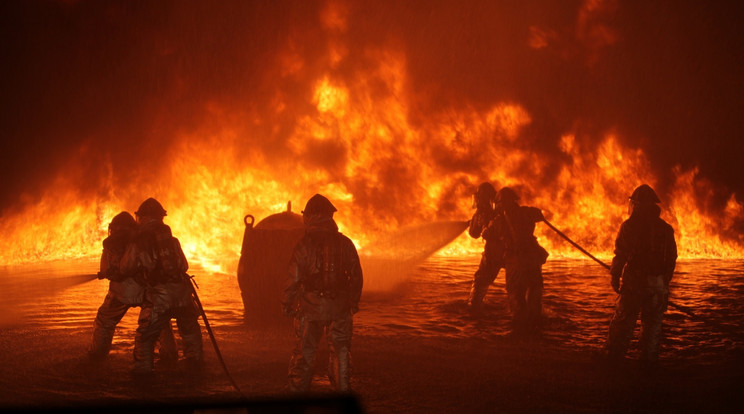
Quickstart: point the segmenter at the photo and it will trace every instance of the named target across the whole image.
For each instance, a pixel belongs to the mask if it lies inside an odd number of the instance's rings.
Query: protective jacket
[[[484,231],[486,230],[491,221],[495,215],[495,211],[491,207],[487,208],[478,208],[473,215],[470,221],[468,231],[469,235],[473,238],[478,238],[482,236],[486,239],[487,235]]]
[[[535,223],[542,221],[544,218],[541,210],[535,207],[521,206],[515,203],[510,203],[503,207],[503,211],[494,218],[494,233],[498,235],[505,248],[504,258],[507,268],[530,268],[544,264],[548,256],[547,251],[539,245],[534,235]]]
[[[636,207],[628,220],[622,224],[615,243],[615,253],[610,271],[615,285],[622,278],[622,291],[634,291],[667,289],[672,278],[675,267],[677,255],[677,249],[672,227],[660,217],[660,208],[655,204],[643,204]]]
[[[137,269],[129,269],[125,272],[121,267],[121,263],[128,245],[133,235],[130,231],[121,231],[107,237],[103,242],[103,250],[100,263],[100,275],[110,280],[109,287],[109,294],[120,303],[135,306],[139,306],[142,302],[144,298],[144,288],[141,273],[137,273]]]
[[[352,241],[338,231],[338,227],[331,217],[307,227],[306,233],[296,246],[290,261],[288,285],[284,292],[283,305],[285,314],[293,315],[299,312],[309,320],[333,320],[357,311],[362,290],[363,281],[362,270],[356,249]]]
[[[120,269],[120,263],[128,244],[132,238],[133,234],[131,231],[120,231],[110,235],[102,241],[103,251],[100,263],[100,274],[112,281],[119,281],[125,278]]]
[[[150,286],[182,280],[188,269],[188,263],[177,238],[173,237],[170,227],[158,220],[154,220],[140,225],[133,242],[129,247],[122,262],[122,270],[129,272],[142,272],[146,283]]]

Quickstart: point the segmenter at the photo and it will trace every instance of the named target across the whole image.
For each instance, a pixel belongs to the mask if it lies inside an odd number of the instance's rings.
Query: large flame
[[[79,191],[75,162],[68,163],[39,199],[25,200],[3,214],[0,224],[0,265],[98,255],[110,219],[121,210],[134,211],[142,200],[153,195],[168,209],[167,222],[182,242],[189,259],[218,271],[233,272],[240,252],[244,215],[251,214],[259,219],[284,210],[289,200],[299,209],[314,192],[328,196],[339,209],[336,217],[342,231],[351,236],[360,247],[405,225],[442,220],[468,220],[472,214],[472,192],[481,181],[517,188],[523,204],[541,207],[549,221],[597,256],[611,256],[616,232],[627,214],[627,197],[641,182],[656,187],[659,183],[642,148],[625,148],[612,130],[588,144],[573,131],[565,131],[553,154],[535,150],[521,132],[533,122],[532,116],[519,102],[507,101],[488,106],[449,107],[422,120],[417,111],[417,98],[409,86],[405,55],[394,47],[365,51],[370,64],[359,77],[340,77],[335,69],[345,60],[349,47],[340,35],[347,29],[343,8],[332,2],[320,19],[327,31],[338,34],[327,46],[326,68],[311,80],[313,92],[301,110],[280,92],[267,103],[268,111],[239,114],[214,101],[203,105],[209,121],[196,130],[174,133],[177,145],[164,154],[155,173],[136,177],[124,188],[108,176],[95,197]],[[712,184],[698,177],[696,169],[677,168],[675,185],[663,194],[663,216],[675,229],[681,257],[744,258],[744,239],[731,228],[744,216],[744,207],[730,195],[724,216],[713,216],[705,206]],[[545,226],[538,225],[537,236],[554,257],[581,256]],[[307,70],[307,63],[289,47],[277,60],[279,76],[290,79]],[[482,242],[463,235],[439,254],[474,254],[482,249]],[[293,118],[290,136],[271,151],[272,127]]]

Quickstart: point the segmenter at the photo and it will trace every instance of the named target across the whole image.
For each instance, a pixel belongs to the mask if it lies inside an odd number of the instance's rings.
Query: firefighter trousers
[[[96,358],[103,357],[109,354],[111,347],[116,326],[130,308],[140,306],[121,302],[115,295],[108,293],[103,303],[99,308],[94,323],[94,330],[92,340],[88,350],[89,356]],[[159,358],[162,360],[173,360],[177,359],[177,348],[170,324],[166,324],[160,332],[158,341],[159,345]]]
[[[297,342],[290,359],[289,370],[289,390],[294,391],[307,391],[310,386],[313,374],[313,367],[318,344],[324,332],[329,346],[329,354],[328,375],[331,383],[336,391],[350,391],[351,361],[351,341],[353,329],[353,319],[350,313],[333,320],[309,320],[302,315],[295,319],[295,330]]]
[[[484,299],[490,286],[494,281],[503,266],[500,262],[489,255],[487,250],[483,252],[479,266],[474,275],[469,297],[468,304],[472,310],[480,310]]]
[[[652,362],[658,360],[662,330],[662,321],[667,303],[667,295],[663,292],[623,292],[617,297],[615,311],[610,324],[606,348],[608,356],[615,359],[623,358],[627,351],[640,313],[641,322],[641,336],[640,340],[641,360]]]
[[[542,311],[543,280],[541,270],[541,266],[532,266],[524,267],[520,266],[511,268],[507,266],[506,273],[506,285],[509,302],[509,306],[512,317],[512,331],[516,334],[525,334],[539,331],[541,325]]]
[[[147,299],[140,313],[135,338],[134,356],[135,362],[135,371],[148,372],[153,369],[153,361],[154,347],[160,331],[165,327],[171,324],[171,319],[176,319],[176,323],[183,347],[183,356],[190,365],[196,366],[201,362],[203,349],[201,328],[198,321],[200,313],[191,295],[190,286],[183,282],[166,284],[148,288]]]

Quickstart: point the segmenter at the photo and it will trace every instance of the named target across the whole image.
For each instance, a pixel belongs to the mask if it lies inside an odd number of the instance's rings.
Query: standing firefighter
[[[494,233],[503,244],[505,249],[504,258],[504,264],[506,272],[506,288],[509,300],[509,305],[512,316],[512,333],[520,335],[538,332],[541,323],[542,307],[543,280],[541,267],[546,261],[548,254],[546,250],[540,246],[534,235],[535,223],[545,220],[541,210],[535,207],[521,206],[517,203],[519,199],[515,191],[508,187],[504,187],[498,192],[496,200],[496,216],[493,221]]]
[[[120,263],[127,247],[134,237],[137,230],[137,225],[130,213],[125,211],[116,215],[109,225],[109,235],[103,242],[103,252],[101,256],[99,278],[106,278],[110,280],[108,292],[103,303],[99,308],[96,316],[92,341],[87,354],[92,358],[102,358],[109,354],[116,326],[131,307],[139,307],[143,304],[145,290],[141,273],[124,273],[120,268]],[[177,351],[171,327],[167,324],[162,331],[160,341],[160,360],[175,360],[177,356]]]
[[[198,322],[199,312],[193,297],[189,277],[186,273],[188,264],[179,242],[172,234],[170,227],[162,222],[166,212],[160,203],[152,198],[148,198],[140,206],[136,213],[139,226],[135,240],[128,249],[122,262],[122,268],[140,271],[144,274],[146,283],[145,303],[139,317],[135,343],[135,373],[148,373],[152,371],[154,346],[159,331],[175,317],[183,345],[183,354],[190,369],[197,369],[201,366],[202,356],[202,342],[201,329]]]
[[[667,307],[670,283],[676,265],[677,251],[673,228],[660,217],[659,198],[650,186],[644,184],[635,189],[630,197],[629,206],[630,217],[621,225],[615,244],[615,252],[610,271],[612,276],[611,286],[618,294],[614,315],[610,324],[606,350],[610,359],[622,359],[627,350],[640,312],[642,327],[640,343],[642,361],[655,362],[658,358],[663,314]]]
[[[504,265],[503,261],[504,249],[503,243],[495,237],[491,223],[496,214],[494,205],[497,193],[493,186],[487,182],[480,184],[474,196],[474,206],[476,210],[470,222],[468,231],[470,236],[476,239],[481,237],[485,240],[485,244],[480,263],[473,280],[468,301],[471,312],[476,314],[481,311],[484,298],[489,288]]]
[[[362,270],[356,248],[351,240],[339,232],[333,216],[336,209],[326,197],[316,194],[307,203],[303,212],[303,218],[306,228],[305,234],[295,247],[290,261],[288,286],[283,297],[283,310],[286,315],[295,317],[295,327],[297,343],[290,360],[289,369],[289,390],[294,391],[307,391],[310,385],[315,354],[318,343],[324,332],[330,348],[329,379],[337,391],[350,391],[352,316],[357,312],[363,284]]]

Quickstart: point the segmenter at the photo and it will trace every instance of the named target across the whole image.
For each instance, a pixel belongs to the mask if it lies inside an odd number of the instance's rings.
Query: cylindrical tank
[[[305,229],[302,216],[291,211],[291,203],[288,203],[287,211],[266,217],[253,227],[254,219],[251,215],[245,216],[244,221],[246,225],[238,268],[238,280],[245,311],[244,315],[247,323],[268,327],[273,326],[280,327],[291,323],[291,319],[282,315],[281,300],[288,275],[288,267],[294,247],[304,234]]]

